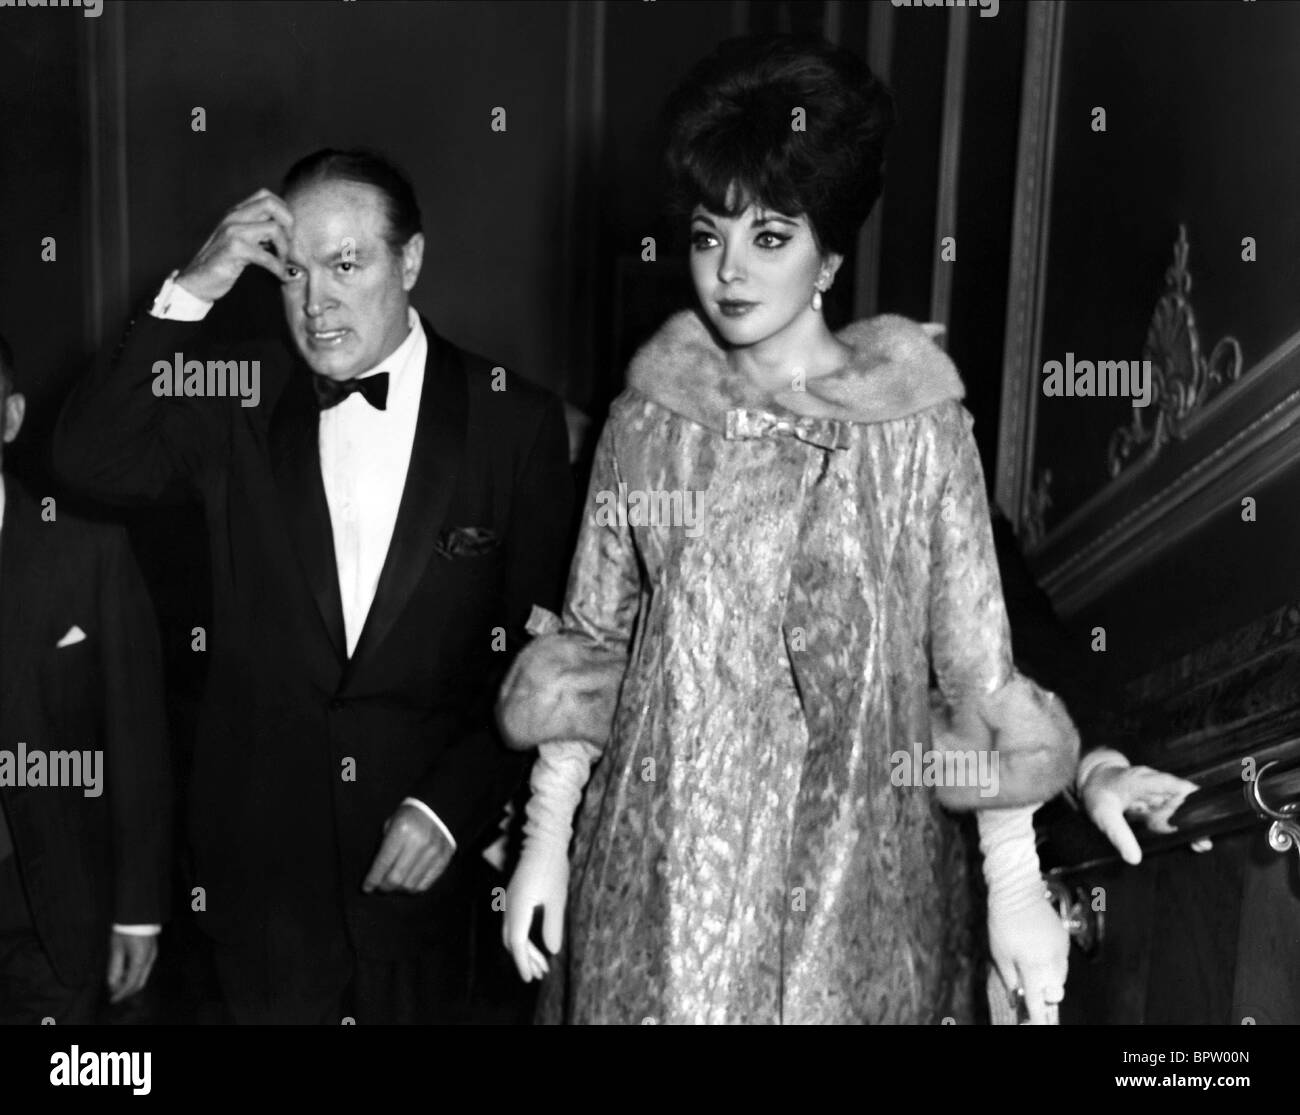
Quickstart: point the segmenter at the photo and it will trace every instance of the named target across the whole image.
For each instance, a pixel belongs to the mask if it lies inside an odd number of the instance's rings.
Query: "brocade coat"
[[[763,395],[730,369],[710,330],[693,311],[673,316],[637,355],[600,438],[559,638],[619,662],[620,686],[605,686],[613,725],[585,734],[602,747],[575,824],[565,948],[543,993],[542,1018],[580,1023],[817,1023],[970,1021],[973,964],[966,840],[931,786],[898,785],[896,753],[931,747],[931,665],[945,707],[996,741],[1000,723],[1034,717],[1051,698],[1014,672],[981,468],[958,374],[924,326],[890,314],[856,323],[839,334],[855,353],[844,369],[782,394]],[[998,804],[1049,798],[1073,772],[1073,743],[1057,716],[1031,744],[1036,757]],[[554,670],[534,691],[554,695],[572,675]],[[550,740],[585,733],[553,729]]]

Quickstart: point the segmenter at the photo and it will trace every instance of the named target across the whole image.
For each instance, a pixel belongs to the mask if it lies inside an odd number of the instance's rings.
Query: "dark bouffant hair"
[[[669,212],[680,219],[698,206],[734,218],[753,202],[792,216],[806,213],[821,250],[845,254],[879,196],[883,185],[883,145],[896,119],[892,93],[857,55],[816,38],[763,34],[727,40],[693,68],[668,101],[665,111],[667,200]],[[804,130],[795,129],[795,109],[803,109]]]
[[[372,186],[384,197],[388,226],[386,241],[394,251],[398,251],[417,233],[422,232],[422,217],[413,186],[407,174],[391,160],[378,152],[359,148],[346,150],[321,149],[301,159],[292,166],[283,179],[281,195],[286,197],[298,189],[324,181],[341,180]]]

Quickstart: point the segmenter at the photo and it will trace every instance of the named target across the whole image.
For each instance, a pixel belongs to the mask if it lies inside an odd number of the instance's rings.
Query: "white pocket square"
[[[74,624],[56,644],[56,648],[62,648],[74,645],[85,640],[87,637],[85,633],[79,626]]]

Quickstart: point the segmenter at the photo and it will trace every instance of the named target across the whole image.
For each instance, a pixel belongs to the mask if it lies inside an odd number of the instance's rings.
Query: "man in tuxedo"
[[[152,609],[123,529],[77,519],[52,499],[36,500],[12,475],[0,473],[0,1022],[38,1024],[48,1017],[61,1024],[94,1022],[106,988],[115,1003],[143,989],[155,960],[169,881],[170,793],[158,639]],[[23,420],[26,402],[15,386],[12,350],[0,337],[0,418],[5,446],[15,439]]]
[[[1138,819],[1151,831],[1163,835],[1177,831],[1169,820],[1190,794],[1200,789],[1195,783],[1170,773],[1132,765],[1122,751],[1100,742],[1115,735],[1115,726],[1105,699],[1115,700],[1102,686],[1092,655],[1071,637],[1055,612],[1049,598],[1035,580],[1008,519],[1000,513],[993,514],[992,525],[1002,590],[1011,627],[1017,667],[1063,700],[1079,730],[1083,749],[1074,785],[1067,792],[1067,797],[1081,804],[1092,821],[1129,865],[1141,863],[1141,847],[1129,821]],[[1193,844],[1194,850],[1204,850],[1206,843]]]
[[[225,1001],[238,1022],[455,1022],[467,1016],[474,918],[491,914],[474,863],[524,774],[520,759],[502,746],[492,720],[494,694],[534,606],[557,604],[567,563],[566,538],[572,500],[563,410],[557,397],[441,338],[408,304],[424,258],[420,211],[410,181],[382,155],[326,149],[297,162],[277,195],[264,188],[232,209],[188,265],[165,282],[150,311],[132,323],[116,356],[79,384],[65,405],[55,436],[55,465],[71,484],[110,502],[158,501],[188,494],[203,501],[210,542],[214,597],[209,678],[195,744],[190,821],[196,873],[193,908],[211,938]],[[279,278],[289,339],[205,345],[202,320],[251,263]]]

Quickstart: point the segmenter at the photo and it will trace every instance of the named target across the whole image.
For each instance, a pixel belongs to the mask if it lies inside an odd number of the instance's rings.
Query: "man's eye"
[[[291,265],[286,265],[285,272],[288,279],[295,279],[299,277],[300,273],[299,269]]]
[[[343,261],[338,264],[338,268],[346,273],[350,273],[356,266],[355,262],[351,261]]]

